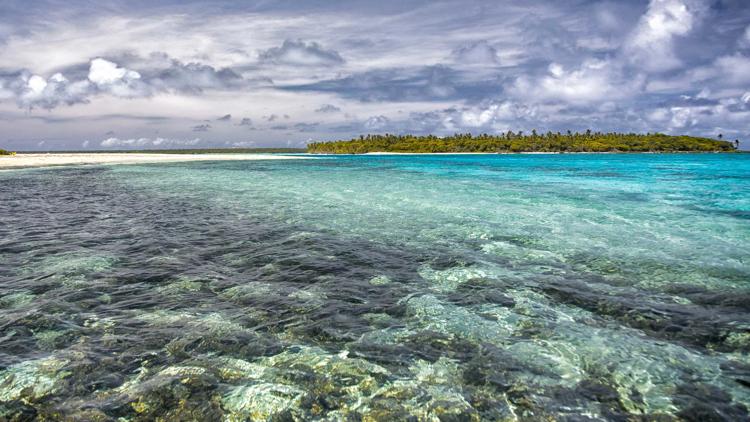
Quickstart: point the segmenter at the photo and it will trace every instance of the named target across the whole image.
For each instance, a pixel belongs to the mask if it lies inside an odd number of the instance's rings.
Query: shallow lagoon
[[[648,415],[654,419],[747,420],[750,390],[750,154],[539,155],[341,156],[292,161],[210,162],[24,170],[0,172],[0,419],[43,417],[98,420],[406,420],[618,420]]]

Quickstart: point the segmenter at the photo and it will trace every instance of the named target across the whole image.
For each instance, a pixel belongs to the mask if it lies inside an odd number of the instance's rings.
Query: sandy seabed
[[[20,154],[13,156],[0,156],[0,169],[73,165],[120,164],[157,163],[164,162],[247,160],[304,159],[308,157],[265,154],[164,154],[138,153],[40,153],[38,154]]]

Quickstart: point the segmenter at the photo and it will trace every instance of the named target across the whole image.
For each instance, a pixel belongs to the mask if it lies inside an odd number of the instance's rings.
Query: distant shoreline
[[[750,153],[750,151],[593,151],[589,152],[585,151],[576,151],[572,152],[554,151],[545,152],[541,151],[497,152],[377,152],[376,151],[359,154],[313,153],[309,155],[549,155],[553,154],[558,155],[581,154],[674,154],[725,154]]]
[[[97,153],[81,152],[79,153],[21,153],[11,156],[0,156],[0,169],[4,170],[30,168],[52,167],[59,166],[101,165],[139,164],[156,163],[207,161],[236,161],[259,160],[283,160],[306,159],[310,157],[249,153],[226,153],[222,154],[214,153],[201,154],[135,153]]]
[[[583,133],[569,131],[565,134],[558,132],[538,133],[534,129],[530,134],[510,131],[503,133],[474,135],[470,133],[457,133],[451,136],[439,137],[434,135],[388,134],[365,135],[348,140],[314,142],[307,144],[307,151],[311,153],[360,154],[375,152],[418,153],[596,153],[665,152],[716,152],[721,151],[732,152],[738,149],[739,140],[732,142],[701,137],[655,133],[638,134],[638,133],[597,132],[589,130]]]

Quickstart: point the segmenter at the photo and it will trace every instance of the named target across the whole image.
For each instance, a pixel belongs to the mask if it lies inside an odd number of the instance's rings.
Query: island
[[[556,132],[537,133],[535,130],[528,134],[510,131],[500,134],[488,134],[474,135],[467,133],[443,137],[432,135],[421,136],[384,134],[380,135],[365,135],[349,140],[310,143],[307,147],[308,153],[323,154],[358,154],[382,152],[387,153],[512,153],[535,152],[545,153],[584,152],[732,152],[737,151],[738,141],[732,142],[701,137],[668,135],[660,133],[606,133],[589,131],[581,133],[568,131],[566,133]]]

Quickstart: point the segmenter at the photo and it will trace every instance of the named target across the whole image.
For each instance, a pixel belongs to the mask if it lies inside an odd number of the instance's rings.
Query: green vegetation
[[[9,151],[2,149],[0,149],[0,156],[15,155],[17,154],[14,152]]]
[[[548,132],[541,135],[535,131],[527,135],[511,132],[495,135],[483,134],[476,136],[469,134],[457,134],[442,138],[432,135],[423,136],[405,135],[368,135],[346,141],[321,142],[308,144],[307,152],[314,153],[357,154],[372,152],[430,153],[449,153],[472,152],[494,153],[513,152],[706,152],[735,151],[736,147],[730,142],[690,136],[674,136],[657,133],[638,134],[634,133],[607,133],[593,132],[589,130],[584,133],[573,132],[561,133]]]

